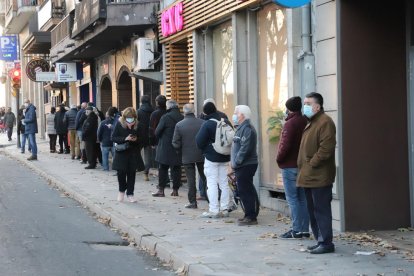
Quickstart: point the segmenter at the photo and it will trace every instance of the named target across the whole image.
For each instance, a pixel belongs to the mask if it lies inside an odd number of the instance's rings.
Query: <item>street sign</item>
[[[287,8],[295,8],[303,6],[310,3],[312,1],[310,0],[272,0],[277,4]]]
[[[38,58],[33,58],[26,66],[26,74],[30,80],[34,81],[38,81],[36,79],[36,73],[39,72],[48,72],[50,67],[49,64],[46,60]]]
[[[0,36],[0,60],[7,61],[14,61],[18,59],[18,54],[17,56],[18,50],[17,36]]]
[[[57,81],[56,74],[55,72],[36,72],[36,81],[38,82],[42,82]]]
[[[76,81],[78,80],[77,67],[76,63],[74,62],[69,62],[67,63],[56,63],[56,71],[57,81],[60,82],[67,82]]]

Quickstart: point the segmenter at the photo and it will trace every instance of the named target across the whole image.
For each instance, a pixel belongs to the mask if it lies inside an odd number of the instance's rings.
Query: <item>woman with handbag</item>
[[[123,201],[125,193],[126,192],[128,200],[132,203],[136,202],[134,195],[135,178],[137,169],[141,171],[145,169],[142,159],[139,152],[138,133],[138,121],[137,114],[134,108],[128,107],[123,111],[118,123],[116,124],[112,134],[112,140],[115,144],[115,151],[116,151],[113,163],[113,169],[118,171],[117,172],[119,187],[118,201]]]

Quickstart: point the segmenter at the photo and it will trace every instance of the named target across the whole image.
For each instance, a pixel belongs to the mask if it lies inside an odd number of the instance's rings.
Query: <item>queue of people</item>
[[[221,218],[228,217],[231,210],[232,195],[228,182],[228,174],[235,174],[237,190],[245,215],[237,220],[239,226],[258,224],[260,202],[254,183],[254,179],[258,166],[257,144],[258,138],[256,130],[251,120],[252,112],[247,105],[236,106],[230,122],[225,114],[218,110],[213,99],[208,99],[204,102],[202,115],[196,117],[194,105],[190,103],[183,105],[183,116],[176,101],[161,95],[155,99],[156,107],[152,108],[149,97],[145,96],[141,98],[141,108],[136,110],[130,106],[120,113],[115,107],[109,107],[105,117],[93,104],[82,103],[80,107],[72,106],[68,112],[62,105],[57,113],[53,107],[47,117],[47,130],[50,140],[50,152],[56,152],[56,136],[59,135],[60,153],[71,153],[73,159],[78,159],[84,164],[87,160],[88,166],[84,169],[95,169],[99,161],[104,171],[115,170],[119,183],[117,200],[123,202],[126,194],[128,202],[137,202],[134,196],[136,172],[144,172],[144,180],[149,181],[148,175],[151,164],[151,154],[155,148],[155,159],[158,164],[158,188],[151,196],[161,198],[166,197],[165,188],[171,183],[173,188],[170,196],[177,197],[181,184],[181,172],[184,167],[188,185],[188,203],[185,208],[198,209],[196,181],[197,172],[200,180],[199,191],[202,196],[204,184],[209,207],[208,211],[201,214],[202,218]],[[334,252],[331,203],[332,199],[332,186],[335,179],[336,167],[335,163],[336,129],[332,119],[324,112],[322,95],[314,92],[306,95],[304,101],[299,97],[291,97],[286,103],[286,117],[277,151],[276,161],[282,172],[286,198],[291,212],[292,226],[290,230],[279,237],[286,239],[298,239],[310,237],[309,226],[317,243],[307,249],[313,254],[321,254]],[[28,138],[32,154],[29,160],[37,160],[37,150],[35,136],[37,129],[35,107],[25,100],[25,107],[18,115],[18,119],[22,124],[19,129],[24,132],[23,139]],[[112,157],[112,168],[109,160],[110,152]],[[70,146],[67,142],[69,133]],[[24,141],[22,150],[24,154]]]

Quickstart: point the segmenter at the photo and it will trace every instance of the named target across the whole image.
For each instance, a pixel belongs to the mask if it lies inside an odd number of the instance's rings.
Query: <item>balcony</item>
[[[156,26],[157,22],[156,16],[159,6],[159,0],[138,0],[134,1],[116,0],[84,0],[75,6],[75,17],[71,36],[72,40],[53,34],[58,31],[56,27],[52,32],[52,41],[51,58],[52,62],[60,61],[79,60],[84,60],[94,58],[102,55],[112,50],[121,48],[130,45],[130,39],[134,36],[144,36],[144,32],[147,28]],[[54,41],[59,39],[64,39],[60,43]]]
[[[49,31],[55,27],[61,20],[65,15],[66,10],[65,12],[66,7],[65,2],[64,0],[47,0],[42,3],[42,4],[37,15],[38,17],[38,27],[40,31]]]
[[[71,35],[74,18],[72,14],[69,14],[58,24],[51,30],[51,42],[50,57],[53,63],[56,61],[58,57],[64,55],[66,51],[68,51],[75,46],[75,41],[71,39]]]
[[[31,18],[29,22],[29,35],[27,39],[22,43],[22,49],[25,54],[48,54],[51,46],[51,35],[49,31],[40,31],[38,21],[38,15],[34,14]]]
[[[38,4],[38,0],[5,0],[5,34],[17,34],[21,32],[21,31],[28,22],[31,16],[36,13],[36,7]]]

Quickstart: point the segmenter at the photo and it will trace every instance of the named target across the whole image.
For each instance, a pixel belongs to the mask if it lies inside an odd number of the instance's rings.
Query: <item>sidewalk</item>
[[[240,210],[233,212],[228,219],[202,219],[197,216],[208,209],[206,201],[199,202],[199,209],[195,210],[184,209],[187,199],[187,189],[180,189],[178,198],[171,198],[167,189],[165,198],[153,198],[150,193],[156,190],[156,179],[152,177],[150,182],[144,182],[141,174],[137,175],[135,193],[138,203],[116,202],[118,183],[114,171],[106,172],[99,169],[87,170],[77,160],[71,160],[70,155],[50,154],[48,148],[48,143],[39,139],[38,144],[39,152],[37,161],[27,161],[28,153],[22,155],[15,145],[15,139],[9,143],[4,135],[0,135],[0,153],[19,161],[32,169],[65,192],[69,196],[80,202],[104,221],[133,238],[138,246],[154,254],[164,262],[169,263],[179,273],[191,275],[393,275],[414,275],[414,262],[406,261],[407,255],[397,250],[388,250],[383,247],[362,246],[362,242],[355,242],[339,237],[334,240],[337,249],[335,254],[311,255],[304,251],[306,246],[315,244],[313,240],[297,240],[293,241],[281,240],[276,238],[288,229],[289,225],[276,212],[266,209],[262,209],[259,216],[259,226],[239,227],[234,222],[243,215]],[[381,252],[367,256],[354,254],[358,251],[378,251],[380,248]]]

